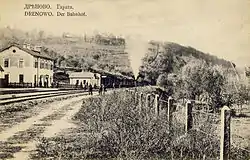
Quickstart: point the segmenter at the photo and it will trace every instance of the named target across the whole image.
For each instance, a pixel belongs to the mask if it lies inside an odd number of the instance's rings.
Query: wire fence
[[[231,111],[226,105],[219,113],[215,113],[211,111],[211,106],[206,102],[191,100],[179,101],[169,97],[160,96],[154,93],[140,93],[134,92],[135,99],[138,103],[139,107],[142,109],[146,107],[147,113],[156,117],[160,117],[164,116],[167,117],[167,122],[169,125],[169,131],[173,137],[173,142],[181,137],[191,134],[193,135],[194,144],[199,144],[201,149],[200,152],[204,152],[204,156],[212,156],[217,158],[215,159],[228,159],[231,155],[235,156],[236,152],[242,158],[248,156],[248,154],[250,158],[250,152],[249,148],[244,148],[235,143],[232,136],[230,132]],[[210,153],[211,150],[214,153]]]

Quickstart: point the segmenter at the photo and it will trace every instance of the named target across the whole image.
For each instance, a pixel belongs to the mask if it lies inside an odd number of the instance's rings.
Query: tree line
[[[151,48],[149,48],[147,53],[142,61],[142,65],[140,68],[139,78],[147,81],[154,85],[158,85],[164,87],[169,95],[173,96],[177,99],[182,98],[205,101],[207,102],[216,110],[225,105],[237,104],[241,105],[250,99],[248,94],[249,90],[244,82],[237,79],[235,74],[235,64],[230,62],[202,52],[190,47],[186,47],[173,43],[161,43],[153,42]]]

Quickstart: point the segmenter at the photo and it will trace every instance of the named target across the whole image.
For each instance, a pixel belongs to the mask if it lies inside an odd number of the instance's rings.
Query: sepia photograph
[[[244,0],[57,0],[0,0],[0,159],[7,160],[192,160],[250,160],[250,0]]]

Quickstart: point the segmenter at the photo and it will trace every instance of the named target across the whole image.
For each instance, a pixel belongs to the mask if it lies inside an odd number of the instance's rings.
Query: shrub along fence
[[[196,101],[192,100],[186,100],[185,106],[179,104],[171,97],[166,98],[162,97],[160,98],[159,94],[153,94],[147,93],[147,94],[135,92],[132,90],[129,91],[136,96],[134,101],[138,103],[139,111],[141,111],[143,106],[146,106],[146,108],[154,107],[155,117],[157,118],[162,111],[167,113],[166,114],[169,126],[169,130],[170,134],[177,134],[174,131],[176,126],[174,123],[182,119],[182,123],[184,123],[184,135],[185,137],[190,133],[195,133],[194,131],[199,132],[209,137],[218,139],[220,144],[211,144],[211,147],[215,147],[212,145],[217,145],[219,149],[219,153],[215,153],[215,156],[217,156],[217,159],[224,160],[230,159],[231,139],[231,131],[230,133],[231,127],[230,125],[231,121],[231,110],[228,106],[224,106],[221,110],[220,114],[218,113],[210,113],[208,104],[205,102]],[[182,110],[182,112],[185,107],[184,114],[184,118],[181,118],[181,116],[175,116],[175,112]],[[249,154],[250,151],[244,149],[237,146],[233,146],[244,151],[245,154]],[[196,143],[196,138],[195,134],[193,134],[193,139]],[[184,137],[179,134],[176,138]],[[203,159],[206,159],[206,156],[204,155]],[[200,148],[205,150],[207,148]],[[142,104],[145,102],[145,105]]]

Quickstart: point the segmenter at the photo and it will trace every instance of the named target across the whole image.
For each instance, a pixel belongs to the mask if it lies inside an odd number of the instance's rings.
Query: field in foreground
[[[145,106],[139,111],[138,104],[133,93],[125,91],[117,91],[117,92],[102,96],[85,99],[79,112],[74,116],[74,123],[78,126],[63,132],[59,135],[51,138],[40,138],[36,151],[32,155],[32,159],[43,159],[47,158],[56,159],[219,159],[219,140],[218,136],[212,136],[193,130],[189,134],[185,134],[183,125],[180,119],[183,119],[183,115],[181,115],[181,110],[176,112],[174,115],[175,122],[172,128],[169,128],[166,115],[165,109],[162,109],[158,118],[154,117],[154,108],[146,109]],[[249,159],[249,153],[241,149],[232,146],[231,151],[231,159]],[[217,131],[208,124],[203,124],[202,129],[212,134]],[[244,148],[250,150],[249,143]],[[246,123],[250,122],[247,119]],[[246,138],[245,140],[250,140]]]

